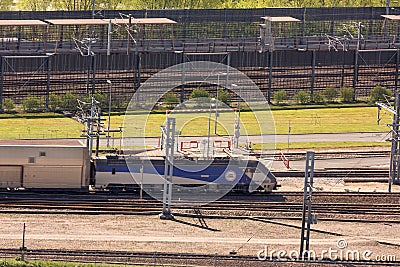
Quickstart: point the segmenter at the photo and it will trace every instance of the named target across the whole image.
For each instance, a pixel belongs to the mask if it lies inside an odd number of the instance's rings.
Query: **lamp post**
[[[217,126],[219,114],[218,111],[219,94],[220,77],[220,75],[227,75],[227,73],[223,72],[218,72],[217,75],[217,81],[216,98],[216,104],[215,109],[216,107],[215,116],[215,121],[214,130],[214,134],[217,134]]]
[[[107,80],[107,82],[109,85],[109,100],[108,115],[108,119],[107,136],[107,148],[109,148],[110,132],[110,123],[111,111],[112,95],[112,82],[109,80]]]

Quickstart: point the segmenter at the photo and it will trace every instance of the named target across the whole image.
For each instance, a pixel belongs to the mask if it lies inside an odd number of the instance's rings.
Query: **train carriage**
[[[91,161],[87,147],[82,141],[78,140],[0,140],[0,189],[15,190],[20,189],[54,191],[88,191],[90,182],[91,166]]]

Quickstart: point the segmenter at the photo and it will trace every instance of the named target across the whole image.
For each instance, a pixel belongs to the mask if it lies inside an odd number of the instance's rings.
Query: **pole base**
[[[174,216],[172,214],[168,213],[161,213],[159,216],[160,219],[165,220],[174,220]]]

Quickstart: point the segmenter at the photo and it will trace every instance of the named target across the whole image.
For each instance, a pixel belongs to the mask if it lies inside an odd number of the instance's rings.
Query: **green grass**
[[[278,110],[272,111],[274,121],[262,126],[272,131],[275,126],[277,134],[287,134],[290,126],[290,134],[357,132],[385,132],[390,129],[385,125],[392,121],[390,114],[383,115],[383,119],[379,125],[376,124],[377,107],[351,107],[341,108],[336,107],[332,108],[317,108]],[[0,139],[31,138],[52,138],[79,137],[84,126],[74,120],[55,113],[42,113],[40,114],[0,114]],[[198,114],[184,114],[185,125],[178,121],[177,129],[181,130],[183,135],[207,135],[208,129],[208,115],[206,112],[197,118],[193,118]],[[165,114],[160,113],[156,114],[151,114],[148,119],[143,115],[138,115],[131,121],[131,125],[127,128],[142,128],[141,124],[146,124],[146,129],[145,136],[160,136],[160,126],[164,124],[165,120]],[[241,130],[241,134],[260,134],[260,129],[252,112],[241,112],[241,120],[244,126]],[[118,114],[111,116],[111,128],[116,129],[124,123],[124,115]],[[228,127],[233,127],[234,120],[233,113],[224,117],[221,115],[220,120]],[[228,133],[232,134],[231,130],[224,129],[221,124],[218,128],[218,134],[223,135]],[[211,121],[211,133],[214,133],[214,121]],[[114,137],[118,138],[120,133],[114,133]],[[103,123],[107,128],[107,120]],[[143,135],[139,131],[136,135]],[[131,135],[126,132],[126,137]],[[211,118],[214,119],[213,113]]]
[[[39,114],[0,114],[0,139],[32,138],[62,138],[71,137],[75,138],[80,136],[83,126],[75,120],[63,116],[63,115],[52,113],[41,113]]]
[[[272,112],[274,123],[271,127],[276,127],[276,134],[287,134],[290,125],[290,134],[326,133],[357,132],[385,132],[390,130],[386,125],[392,121],[390,114],[384,114],[379,126],[376,121],[377,115],[377,107],[353,107],[339,108],[333,108],[274,110]],[[182,130],[182,135],[206,135],[208,127],[207,118],[203,117],[189,122]],[[159,127],[165,123],[165,114],[151,114],[146,122],[147,126],[146,131],[146,136],[159,136],[160,131]],[[259,134],[256,120],[251,112],[241,112],[241,120],[248,134]],[[113,129],[123,124],[124,115],[111,116],[111,123]],[[213,127],[214,123],[211,123],[211,133],[213,133]],[[219,134],[224,134],[224,131],[218,131]],[[144,122],[146,118],[139,118]],[[186,116],[194,116],[192,113]]]
[[[281,110],[273,111],[277,134],[283,134],[288,133],[289,124],[290,122],[291,134],[322,133],[356,132],[384,132],[390,129],[385,125],[391,122],[391,116],[387,114],[383,116],[384,119],[377,125],[377,107],[364,107],[360,108],[354,107],[352,108],[333,108],[313,109],[291,110]]]

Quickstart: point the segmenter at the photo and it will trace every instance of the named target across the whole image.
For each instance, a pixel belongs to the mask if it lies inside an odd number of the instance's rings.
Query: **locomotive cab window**
[[[112,175],[115,175],[116,173],[116,169],[114,168],[112,168]]]

